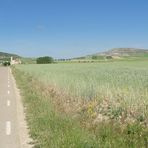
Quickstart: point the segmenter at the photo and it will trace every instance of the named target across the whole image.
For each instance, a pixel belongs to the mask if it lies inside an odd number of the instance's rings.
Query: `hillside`
[[[4,62],[5,61],[10,61],[11,56],[12,57],[15,58],[19,58],[21,57],[15,54],[8,53],[2,52],[0,52],[0,64]]]
[[[84,56],[83,57],[79,57],[71,59],[73,61],[94,61],[99,60],[97,61],[116,60],[141,60],[146,59],[147,61],[148,57],[148,49],[144,49],[130,48],[113,48],[113,49],[102,52],[99,52],[95,54]]]
[[[1,52],[0,53],[0,59],[6,58],[15,57],[15,58],[20,57],[18,55],[9,53]]]
[[[146,54],[148,54],[148,49],[143,49],[129,48],[116,48],[109,50],[105,52],[95,54],[97,55],[101,55],[110,56],[108,55],[113,56],[140,56]]]

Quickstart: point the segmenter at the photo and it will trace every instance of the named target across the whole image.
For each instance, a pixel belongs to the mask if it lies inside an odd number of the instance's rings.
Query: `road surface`
[[[0,148],[20,148],[20,142],[18,126],[17,111],[16,99],[15,90],[13,84],[12,75],[9,68],[7,67],[0,67]]]

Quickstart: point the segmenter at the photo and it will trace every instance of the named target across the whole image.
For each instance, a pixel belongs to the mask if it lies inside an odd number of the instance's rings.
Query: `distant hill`
[[[15,54],[8,53],[2,52],[0,52],[0,64],[4,62],[5,61],[10,61],[11,56],[12,57],[15,58],[19,58],[21,57]]]
[[[72,60],[82,61],[95,60],[102,61],[106,60],[104,61],[109,60],[134,60],[138,59],[136,60],[140,59],[138,60],[146,59],[147,61],[148,57],[148,49],[144,49],[130,48],[114,48],[112,49],[107,51],[101,52],[94,54],[81,57],[79,57],[71,59]]]
[[[105,52],[98,53],[95,55],[99,55],[112,56],[140,56],[146,54],[148,54],[148,49],[144,49],[130,48],[115,48],[110,50],[109,50]]]
[[[2,52],[0,52],[0,59],[13,57],[16,58],[21,57],[15,54],[8,53]]]

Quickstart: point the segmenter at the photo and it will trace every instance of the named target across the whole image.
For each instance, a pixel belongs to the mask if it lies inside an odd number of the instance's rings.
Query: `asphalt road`
[[[12,75],[9,68],[7,67],[0,67],[0,148],[20,148],[20,143],[18,127],[17,111],[16,102],[15,90],[13,86]]]

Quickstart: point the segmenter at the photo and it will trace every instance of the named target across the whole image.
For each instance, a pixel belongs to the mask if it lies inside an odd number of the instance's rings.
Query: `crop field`
[[[42,97],[50,98],[56,112],[61,113],[68,116],[73,120],[78,121],[81,127],[88,130],[92,134],[96,137],[91,141],[98,141],[101,139],[101,142],[95,143],[96,142],[89,142],[93,144],[92,148],[102,144],[105,147],[111,147],[112,144],[115,147],[121,146],[124,147],[143,147],[147,146],[147,139],[148,115],[148,61],[118,61],[120,62],[84,63],[73,63],[41,65],[19,65],[15,66],[15,71],[18,71],[33,79],[36,86],[31,87],[39,87],[35,89],[38,89],[41,93]],[[102,123],[107,123],[106,127],[113,129],[113,127],[120,127],[111,132],[99,131]],[[67,145],[64,147],[76,147],[71,145]],[[105,133],[106,135],[106,139],[102,140]],[[110,140],[113,133],[114,139]],[[32,81],[28,81],[28,83],[32,83]],[[100,133],[104,133],[101,136]],[[76,146],[81,148],[82,146]],[[127,141],[130,139],[132,141]]]
[[[119,62],[117,63],[112,63],[90,64],[63,64],[41,65],[25,65],[17,66],[19,69],[33,76],[47,85],[51,85],[55,88],[57,88],[66,94],[73,96],[74,99],[78,98],[79,99],[84,99],[85,101],[94,100],[101,101],[105,99],[110,102],[122,102],[127,107],[140,109],[144,116],[146,104],[148,106],[148,63],[144,62],[134,63]]]

